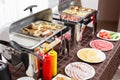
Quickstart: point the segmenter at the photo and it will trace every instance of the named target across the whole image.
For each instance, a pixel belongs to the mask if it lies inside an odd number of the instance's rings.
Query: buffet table
[[[96,72],[94,77],[91,79],[89,80],[111,80],[117,69],[120,63],[120,52],[119,54],[120,48],[120,41],[116,41],[118,42],[111,42],[114,44],[114,48],[112,50],[105,52],[106,58],[106,60],[100,63],[93,64],[87,63],[94,67]],[[90,46],[89,47],[89,42],[92,40],[97,39],[96,36],[92,36],[92,29],[89,27],[88,26],[85,30],[85,32],[83,34],[83,38],[81,42],[81,46],[79,47],[76,45],[72,46],[70,50],[70,54],[68,55],[63,55],[59,54],[58,57],[58,73],[66,75],[64,71],[65,66],[70,63],[73,62],[84,62],[82,61],[78,58],[76,53],[77,53],[78,50],[82,48],[89,48]],[[24,66],[23,65],[20,69],[19,68],[17,72],[14,71],[17,70],[17,69],[10,65],[9,68],[10,66],[10,70],[12,74],[12,80],[15,80],[20,77],[25,76]],[[13,73],[14,72],[16,73]]]
[[[89,80],[111,80],[120,63],[120,52],[119,54],[120,48],[120,41],[116,42],[111,42],[114,44],[114,48],[110,51],[105,52],[106,58],[106,60],[100,63],[94,64],[89,64],[91,65],[95,68],[96,72],[95,76],[91,79]],[[66,65],[72,62],[81,62],[81,61],[77,56],[77,51],[82,48],[88,48],[90,47],[89,44],[91,40],[97,39],[96,36],[93,36],[92,38],[91,33],[92,29],[88,28],[86,28],[85,33],[83,35],[83,40],[81,42],[81,47],[77,47],[77,45],[71,48],[70,55],[68,56],[60,55],[58,58],[58,73],[65,74],[64,69]]]

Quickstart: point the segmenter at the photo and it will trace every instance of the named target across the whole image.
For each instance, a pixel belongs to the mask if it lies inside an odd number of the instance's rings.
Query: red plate
[[[108,51],[112,49],[113,49],[113,44],[110,42],[103,40],[101,40],[97,39],[99,40],[94,40],[90,42],[90,46],[93,48],[95,48],[102,51]]]

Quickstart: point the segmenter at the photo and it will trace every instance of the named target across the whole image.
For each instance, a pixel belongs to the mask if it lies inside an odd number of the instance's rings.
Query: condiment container
[[[42,70],[43,68],[42,63],[39,58],[38,60],[37,58],[37,62],[38,72],[38,78],[42,77]],[[38,55],[44,58],[44,52],[41,50],[37,52]]]
[[[42,73],[42,79],[45,80],[52,80],[52,57],[47,53],[44,58],[46,60],[42,63],[43,67],[41,68],[43,68]]]
[[[49,51],[49,54],[52,58],[52,76],[55,76],[57,73],[57,52],[56,51],[52,49],[53,50]]]

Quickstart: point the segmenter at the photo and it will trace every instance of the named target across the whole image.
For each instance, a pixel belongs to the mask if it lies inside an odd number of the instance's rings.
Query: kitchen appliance
[[[7,63],[4,63],[1,59],[0,62],[0,80],[12,80],[11,77]]]
[[[89,8],[85,8],[81,6],[81,4],[80,0],[59,0],[58,10],[59,12],[56,16],[56,13],[53,17],[53,19],[62,21],[62,23],[63,21],[65,25],[71,27],[72,29],[72,34],[73,32],[72,37],[72,39],[75,45],[76,41],[78,43],[77,35],[80,36],[79,41],[83,40],[82,39],[82,33],[84,32],[84,28],[88,25],[88,23],[92,22],[93,26],[93,30],[92,34],[94,35],[95,31],[96,33],[97,27],[97,21],[96,14],[97,16],[97,11]],[[76,30],[79,28],[78,27],[80,27],[79,30],[80,31]],[[75,11],[73,8],[73,7],[76,9]],[[80,14],[81,15],[76,15],[76,14]],[[83,14],[84,12],[84,16]],[[77,12],[79,13],[76,13]]]
[[[25,66],[25,70],[27,70],[28,66],[29,59],[28,58],[28,54],[31,54],[35,56],[40,59],[41,63],[42,62],[45,60],[42,57],[35,53],[34,54],[34,50],[36,47],[40,47],[41,44],[50,39],[56,35],[60,36],[61,34],[60,35],[61,31],[63,35],[67,30],[68,32],[68,28],[67,27],[63,25],[59,30],[54,31],[52,35],[49,36],[44,38],[40,38],[25,34],[24,34],[20,32],[21,30],[22,29],[27,27],[25,26],[27,26],[36,22],[36,21],[40,21],[48,23],[51,23],[51,25],[54,25],[54,23],[52,23],[52,13],[51,9],[47,9],[45,10],[44,10],[40,12],[33,14],[31,14],[31,15],[27,17],[17,21],[12,24],[11,25],[9,29],[9,36],[10,40],[9,42],[1,40],[0,39],[0,44],[2,44],[6,46],[10,47],[17,51],[21,52],[21,60],[24,64]]]
[[[66,31],[66,26],[62,25],[61,29],[52,31],[53,33],[51,35],[44,38],[42,37],[43,38],[39,37],[41,38],[37,37],[28,35],[22,33],[21,30],[24,28],[28,28],[25,26],[29,26],[31,24],[38,24],[39,22],[43,22],[44,24],[49,23],[52,25],[56,25],[55,24],[50,22],[52,22],[52,13],[51,9],[47,9],[42,11],[41,11],[37,13],[31,15],[27,17],[13,23],[10,27],[9,34],[10,32],[10,40],[13,40],[19,44],[29,49],[34,49],[44,42],[56,35],[59,34],[60,31]],[[46,28],[50,26],[48,26],[48,25],[44,27]],[[40,27],[42,26],[43,27],[42,25],[37,26]]]
[[[23,62],[24,65],[25,65],[25,72],[27,69],[28,68],[28,61],[30,60],[28,59],[28,54],[31,54],[37,57],[37,58],[41,60],[42,63],[45,60],[40,56],[39,55],[34,53],[34,50],[30,50],[30,49],[25,48],[15,42],[15,41],[10,41],[11,42],[3,41],[3,40],[0,40],[0,44],[1,44],[8,47],[10,47],[11,49],[13,49],[12,51],[13,51],[13,53],[12,54],[10,54],[12,57],[10,60],[6,60],[13,65],[14,63],[11,62],[15,60],[15,62],[17,62],[17,64],[13,66],[15,66],[21,62]],[[13,56],[14,56],[19,53],[14,52],[14,50],[20,53],[18,56],[16,56],[17,59],[14,59]],[[17,58],[17,57],[20,57],[20,58]],[[21,61],[19,62],[19,61]],[[3,53],[4,54],[4,53]],[[8,54],[9,54],[9,53]]]
[[[20,34],[19,31],[27,25],[31,24],[31,23],[36,21],[39,20],[51,21],[52,19],[52,14],[50,13],[52,13],[50,9],[49,9],[42,11],[38,13],[33,14],[27,17],[15,22],[12,24],[11,25],[9,31],[10,35],[9,33],[10,37],[10,40],[14,40],[15,41],[19,44],[21,44],[21,45],[30,49],[33,49],[38,46],[43,42],[45,41],[43,40],[41,41],[30,38],[29,36]]]

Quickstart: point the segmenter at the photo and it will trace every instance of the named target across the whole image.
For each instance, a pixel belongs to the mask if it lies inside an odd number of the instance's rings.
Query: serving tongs
[[[67,54],[68,50],[66,40],[65,36],[63,36],[64,48],[64,54]]]
[[[38,54],[34,53],[34,50],[32,49],[28,49],[23,47],[14,41],[6,42],[8,41],[0,40],[0,44],[3,44],[4,45],[12,48],[23,53],[30,54],[34,55],[35,56],[43,62],[44,62],[44,59],[40,56]]]
[[[59,54],[62,54],[63,50],[63,35],[61,30],[60,32],[61,36],[61,40],[59,48]]]

